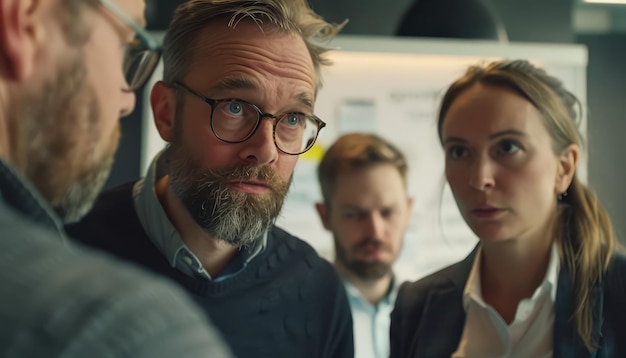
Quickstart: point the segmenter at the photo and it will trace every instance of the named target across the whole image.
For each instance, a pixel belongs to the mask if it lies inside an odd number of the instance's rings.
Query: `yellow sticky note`
[[[316,143],[311,149],[304,153],[300,155],[300,158],[304,160],[311,161],[319,162],[322,158],[325,152],[325,151],[324,147],[317,143]]]

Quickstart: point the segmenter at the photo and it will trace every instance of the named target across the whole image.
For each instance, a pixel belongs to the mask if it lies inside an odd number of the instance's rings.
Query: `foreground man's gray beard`
[[[175,194],[181,201],[199,226],[203,228],[209,235],[236,247],[249,247],[260,237],[271,228],[280,213],[291,181],[283,182],[273,168],[267,166],[257,167],[241,167],[232,169],[202,170],[180,147],[176,148],[171,147],[173,152],[170,158],[169,185]],[[271,189],[268,194],[255,194],[243,193],[229,188],[229,183],[248,180],[264,180]]]
[[[79,220],[91,207],[107,178],[112,164],[119,137],[119,127],[107,141],[101,138],[104,134],[99,132],[100,110],[94,90],[87,82],[86,67],[83,53],[64,62],[56,72],[54,78],[45,81],[41,90],[15,104],[11,114],[20,125],[18,136],[22,145],[17,151],[24,154],[24,164],[16,164],[51,205],[63,221],[67,223]],[[100,157],[96,157],[96,148],[99,143],[106,147]]]

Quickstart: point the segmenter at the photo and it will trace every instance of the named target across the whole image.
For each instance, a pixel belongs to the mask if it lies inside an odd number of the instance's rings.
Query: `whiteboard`
[[[410,226],[406,233],[402,253],[393,268],[399,281],[414,280],[462,259],[471,251],[477,240],[462,219],[444,179],[443,154],[438,141],[436,126],[436,115],[440,98],[448,85],[463,74],[467,66],[502,58],[521,58],[528,59],[562,80],[567,88],[575,94],[586,109],[586,81],[587,49],[580,45],[500,43],[485,41],[353,36],[344,35],[337,38],[329,45],[336,50],[328,54],[334,65],[323,70],[323,86],[318,95],[315,113],[328,124],[322,131],[314,148],[301,156],[294,172],[294,180],[277,224],[291,233],[310,243],[320,255],[332,261],[335,257],[332,235],[323,228],[314,207],[321,197],[317,179],[317,166],[325,149],[341,134],[355,130],[376,133],[396,144],[406,154],[409,165],[408,189],[415,202]],[[142,169],[144,173],[153,156],[164,147],[154,127],[149,101],[145,100]],[[583,153],[578,175],[584,182],[587,177],[587,155]],[[161,78],[162,68],[158,68],[152,82]],[[581,130],[586,135],[586,120],[583,115]],[[149,99],[150,83],[144,96]]]

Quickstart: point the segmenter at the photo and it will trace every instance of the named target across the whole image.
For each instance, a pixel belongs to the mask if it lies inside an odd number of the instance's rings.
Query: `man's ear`
[[[563,150],[561,154],[558,158],[559,161],[556,178],[555,187],[556,194],[560,194],[566,191],[569,187],[573,179],[576,169],[579,156],[579,147],[575,144],[571,144]]]
[[[44,21],[38,18],[43,12],[51,10],[44,8],[48,1],[26,0],[0,0],[0,74],[5,78],[11,81],[19,82],[32,75],[36,64],[37,48],[45,41],[44,36]]]
[[[323,225],[326,230],[333,231],[331,230],[330,219],[330,214],[328,208],[326,204],[322,202],[320,202],[315,204],[316,209]]]
[[[162,139],[170,144],[174,138],[175,117],[176,109],[176,97],[173,89],[160,80],[154,86],[151,92],[150,100],[156,127]]]

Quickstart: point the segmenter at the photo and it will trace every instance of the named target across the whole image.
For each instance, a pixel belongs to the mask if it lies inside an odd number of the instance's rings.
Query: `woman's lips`
[[[471,212],[473,216],[480,218],[487,218],[485,219],[493,218],[505,212],[505,209],[501,208],[491,207],[482,207],[474,209]]]

